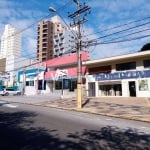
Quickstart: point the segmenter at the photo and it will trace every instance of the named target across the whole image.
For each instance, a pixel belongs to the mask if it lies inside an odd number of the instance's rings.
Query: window
[[[69,89],[71,91],[75,91],[73,90],[77,88],[77,81],[76,80],[64,79],[62,80],[64,81],[60,80],[56,81],[55,84],[55,88],[56,90],[65,89]],[[63,87],[62,85],[63,82]]]
[[[58,90],[62,89],[62,81],[59,81],[59,80],[55,82],[55,89]]]
[[[38,90],[46,90],[46,81],[42,80],[39,80],[38,83]]]
[[[104,73],[110,73],[111,71],[111,66],[109,65],[110,66],[105,66],[93,67],[88,69],[89,74],[93,74]]]
[[[150,68],[150,59],[146,59],[148,60],[143,60],[144,69],[145,68]]]
[[[26,81],[26,86],[34,86],[34,81]]]
[[[132,70],[136,69],[136,62],[128,62],[126,63],[116,64],[116,70],[119,71]]]

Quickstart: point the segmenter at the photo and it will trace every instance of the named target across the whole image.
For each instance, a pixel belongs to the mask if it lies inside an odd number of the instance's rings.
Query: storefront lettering
[[[138,78],[145,78],[150,77],[150,70],[147,70],[143,71],[134,71],[126,72],[112,73],[106,73],[108,74],[104,73],[98,74],[94,75],[94,76],[97,81],[102,80],[112,80],[123,79]]]

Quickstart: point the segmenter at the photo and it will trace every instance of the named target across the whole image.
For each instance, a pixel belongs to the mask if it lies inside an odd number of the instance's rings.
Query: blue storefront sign
[[[139,78],[146,78],[150,77],[150,70],[147,70],[143,71],[131,71],[125,72],[111,73],[103,73],[94,75],[94,76],[96,80],[96,81],[107,80],[113,80],[124,79]]]

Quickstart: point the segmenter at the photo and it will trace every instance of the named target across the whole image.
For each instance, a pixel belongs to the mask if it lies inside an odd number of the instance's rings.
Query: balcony
[[[43,39],[43,43],[47,43],[48,42],[47,39]]]
[[[41,38],[46,39],[49,37],[47,35],[42,35],[44,36]]]
[[[46,29],[48,29],[48,25],[47,24],[43,24],[43,28]]]

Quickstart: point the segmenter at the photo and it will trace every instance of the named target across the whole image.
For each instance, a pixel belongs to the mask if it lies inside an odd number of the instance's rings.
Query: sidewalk
[[[88,113],[92,113],[97,114],[109,116],[135,120],[141,121],[150,122],[150,99],[146,98],[127,98],[115,97],[117,98],[111,97],[103,97],[99,98],[91,98],[82,100],[82,108],[80,109],[77,108],[77,100],[75,99],[62,99],[41,103],[36,103],[36,105],[41,105],[47,107],[52,107],[70,110],[79,111]]]
[[[149,122],[150,124],[150,99],[148,98],[138,98],[132,97],[128,98],[118,97],[109,97],[91,98],[87,98],[83,100],[82,101],[82,108],[80,109],[77,108],[77,102],[76,98],[59,99],[61,98],[59,97],[53,97],[41,95],[37,96],[33,96],[29,97],[30,96],[23,97],[19,96],[13,97],[0,97],[0,100],[10,102],[17,102],[21,103],[30,104],[38,106],[51,107],[63,109],[68,110],[78,111],[87,113],[91,113],[103,115],[128,119],[142,121]]]

